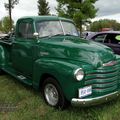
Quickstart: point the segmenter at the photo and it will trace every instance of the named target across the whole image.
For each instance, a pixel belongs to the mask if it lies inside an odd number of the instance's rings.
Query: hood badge
[[[47,52],[40,52],[41,57],[42,56],[46,56],[50,54]]]
[[[117,64],[117,62],[115,61],[111,61],[107,63],[105,63],[103,64],[104,68],[106,66],[112,66]]]

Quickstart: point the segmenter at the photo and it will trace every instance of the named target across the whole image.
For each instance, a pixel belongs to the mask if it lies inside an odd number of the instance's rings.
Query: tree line
[[[119,31],[120,29],[120,22],[119,24],[116,20],[102,19],[104,20],[94,21],[94,22],[90,24],[90,31],[96,32],[97,31],[102,31],[103,28],[110,28],[116,31]]]
[[[101,28],[106,27],[110,27],[114,29],[115,30],[120,30],[120,24],[118,23],[114,20],[104,20],[96,21],[92,23],[91,24],[91,19],[95,17],[98,10],[99,9],[96,9],[94,5],[97,0],[55,0],[59,3],[58,4],[56,7],[57,15],[61,17],[70,18],[70,19],[72,18],[76,25],[79,31],[82,31],[82,26],[88,24],[90,25],[89,28],[92,31],[100,31]],[[15,5],[19,4],[19,0],[8,0],[8,3],[5,3],[5,7],[9,14],[9,16],[8,17],[4,17],[0,22],[0,31],[7,32],[11,30],[13,26],[12,14],[12,10],[15,6]],[[38,15],[50,15],[50,10],[49,3],[45,0],[39,0],[37,1],[38,11]]]

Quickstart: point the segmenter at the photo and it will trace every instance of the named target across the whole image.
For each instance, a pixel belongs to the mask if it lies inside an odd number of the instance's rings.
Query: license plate
[[[92,86],[89,86],[79,89],[79,98],[81,98],[92,94]]]

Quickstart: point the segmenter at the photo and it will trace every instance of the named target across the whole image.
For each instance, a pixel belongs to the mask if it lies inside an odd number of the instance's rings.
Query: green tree
[[[0,31],[2,31],[2,21],[0,21]]]
[[[9,16],[7,16],[3,18],[1,23],[2,25],[1,24],[2,28],[2,32],[7,33],[11,31],[11,25],[8,23],[10,23],[10,19]],[[13,23],[14,23],[12,20],[12,26],[13,28]]]
[[[57,0],[58,2],[58,6],[56,10],[58,11],[58,15],[61,16],[68,18],[73,18],[73,19],[77,26],[80,30],[82,33],[82,25],[86,23],[86,22],[90,22],[90,19],[95,17],[96,15],[97,10],[94,5],[94,3],[98,0]]]
[[[48,6],[48,2],[45,1],[47,0],[38,0],[38,15],[49,15],[50,7]]]
[[[10,30],[12,29],[12,10],[14,7],[14,6],[18,4],[19,0],[8,0],[8,3],[5,3],[5,7],[7,11],[8,9],[9,14],[9,18]]]
[[[95,21],[94,22],[90,24],[90,30],[92,31],[96,31],[94,32],[99,31],[101,31],[103,27],[104,28],[112,28],[112,29],[117,31],[120,30],[120,22],[119,24],[116,20],[112,20],[104,19],[103,20]]]

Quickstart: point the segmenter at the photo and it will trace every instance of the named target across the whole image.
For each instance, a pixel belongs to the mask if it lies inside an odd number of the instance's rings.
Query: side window
[[[29,39],[27,38],[33,38],[33,32],[32,23],[25,22],[21,22],[18,27],[19,27],[18,32],[18,37],[25,38]]]
[[[118,44],[119,42],[120,41],[116,40],[116,36],[120,34],[108,34],[105,41],[107,43]]]
[[[102,42],[103,43],[106,37],[106,34],[102,34],[100,35],[96,35],[98,36],[94,37],[94,40],[97,42]]]

